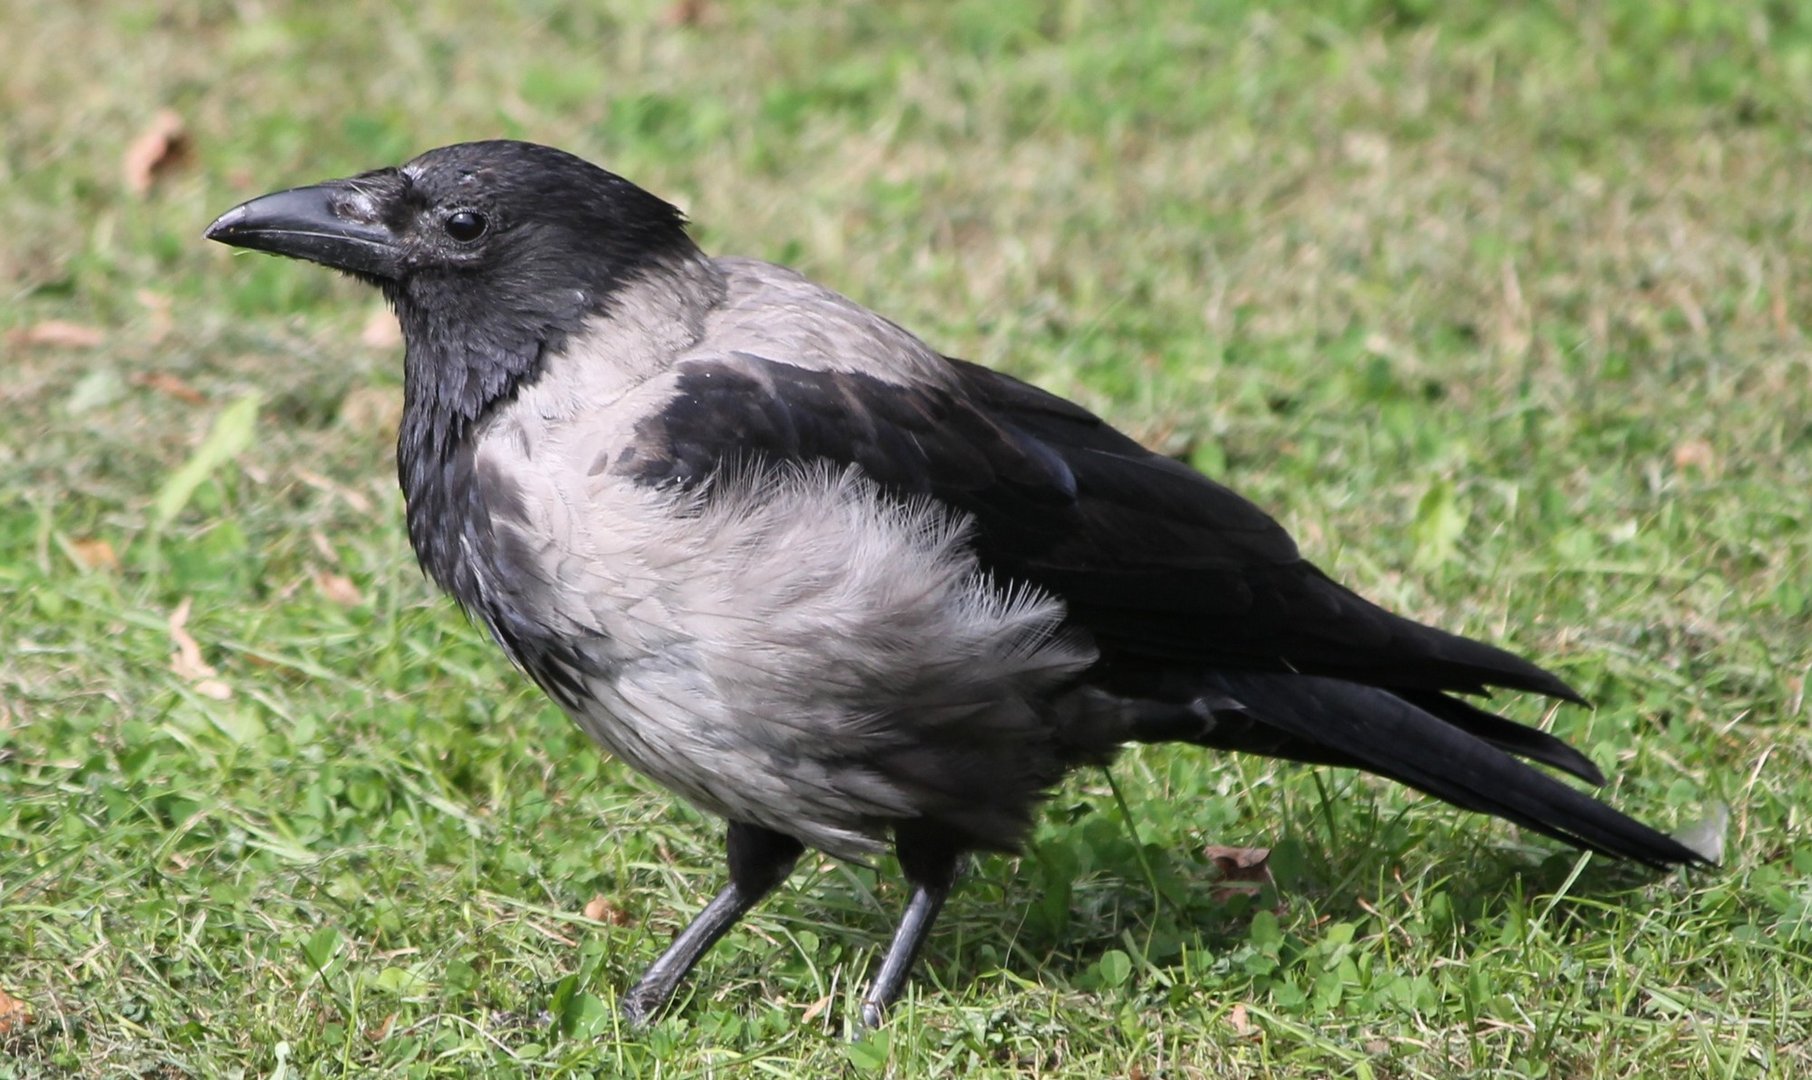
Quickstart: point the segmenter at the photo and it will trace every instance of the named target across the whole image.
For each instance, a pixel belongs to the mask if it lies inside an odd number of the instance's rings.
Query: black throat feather
[[[559,275],[438,275],[385,286],[385,294],[397,311],[406,342],[404,407],[397,448],[398,478],[405,497],[408,534],[424,572],[468,611],[492,623],[478,570],[494,549],[484,484],[475,469],[475,437],[486,417],[540,377],[549,358],[561,355],[589,321],[610,319],[614,299],[624,287],[678,259],[700,257],[677,223],[662,243],[595,259],[567,261]]]

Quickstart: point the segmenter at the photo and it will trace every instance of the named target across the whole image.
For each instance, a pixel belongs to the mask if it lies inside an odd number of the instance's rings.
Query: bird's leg
[[[963,848],[947,829],[916,822],[895,827],[896,852],[912,893],[883,963],[862,1002],[862,1020],[864,1027],[875,1028],[881,1024],[885,1011],[900,997],[911,968],[952,887]]]
[[[727,848],[730,883],[687,925],[619,1003],[624,1014],[633,1024],[645,1024],[662,1008],[698,961],[735,923],[789,875],[804,847],[797,839],[760,826],[731,822],[728,829]]]

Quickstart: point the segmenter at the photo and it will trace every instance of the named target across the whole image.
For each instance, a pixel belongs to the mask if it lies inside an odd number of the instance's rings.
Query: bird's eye
[[[468,243],[481,237],[487,228],[486,218],[477,213],[466,209],[449,214],[443,221],[443,227],[447,235],[456,242]]]

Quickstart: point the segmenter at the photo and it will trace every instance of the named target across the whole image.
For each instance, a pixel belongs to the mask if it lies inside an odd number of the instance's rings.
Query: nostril
[[[380,217],[380,212],[377,202],[367,193],[355,190],[344,193],[329,201],[329,209],[337,216],[344,220],[366,224],[378,224]]]

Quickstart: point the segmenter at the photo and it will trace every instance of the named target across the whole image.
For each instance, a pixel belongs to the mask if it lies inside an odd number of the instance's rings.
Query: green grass
[[[704,3],[694,24],[660,4],[493,6],[431,0],[409,15],[316,4],[0,2],[9,48],[0,75],[0,334],[0,987],[35,1013],[0,1039],[0,1076],[735,1075],[1794,1077],[1812,1069],[1812,749],[1804,697],[1812,656],[1812,18],[1797,3],[1344,1],[1267,13],[1229,2],[1159,5],[994,0],[918,5]],[[895,873],[813,862],[709,957],[677,1010],[645,1033],[619,1027],[613,1000],[721,882],[720,829],[595,751],[422,581],[402,536],[389,445],[400,380],[396,348],[361,341],[374,297],[314,268],[203,244],[212,215],[257,192],[388,163],[438,143],[502,134],[565,145],[683,203],[708,248],[787,260],[961,354],[1036,379],[1225,479],[1276,512],[1324,567],[1381,602],[1544,659],[1598,704],[1554,712],[1550,724],[1616,775],[1608,797],[1667,828],[1733,808],[1723,870],[1645,877],[1352,774],[1149,749],[1115,766],[1131,826],[1096,772],[1057,793],[1025,858],[981,860],[944,917],[907,1001],[880,1035],[849,1041],[856,1000],[903,900]],[[119,178],[123,147],[165,105],[187,118],[195,156],[141,200]],[[1205,844],[1273,846],[1278,897],[1216,900]],[[256,393],[256,421],[185,497],[173,485],[223,415]],[[17,332],[53,319],[99,329],[95,348],[29,346]],[[173,657],[171,614],[183,602],[211,682]],[[1537,701],[1503,701],[1516,718],[1545,719]]]

